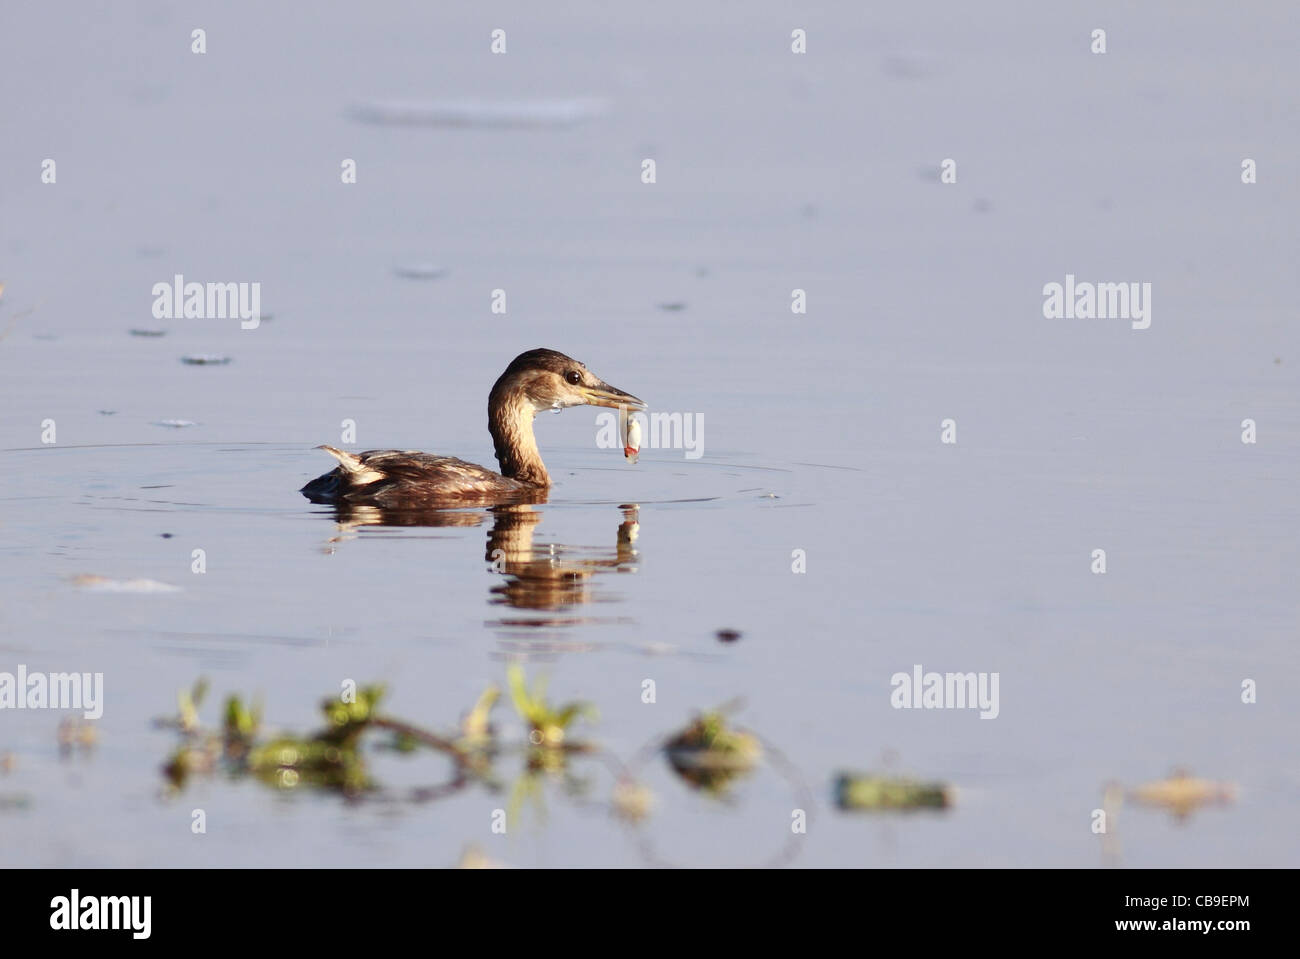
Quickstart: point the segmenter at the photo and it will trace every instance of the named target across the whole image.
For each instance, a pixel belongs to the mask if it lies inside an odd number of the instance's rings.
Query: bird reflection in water
[[[496,508],[494,526],[489,534],[485,557],[493,571],[504,575],[504,581],[492,586],[493,602],[517,609],[541,611],[555,614],[594,602],[591,578],[600,571],[635,572],[637,559],[636,540],[639,531],[638,508],[634,505],[622,506],[623,520],[617,530],[615,547],[596,549],[549,544],[541,546],[534,545],[534,531],[543,514],[527,504]],[[589,621],[583,617],[550,615],[538,617],[513,617],[500,620],[499,625],[516,627],[567,626]]]
[[[386,510],[369,505],[336,504],[334,512],[339,531],[329,542],[326,552],[333,552],[339,544],[356,538],[360,527],[474,527],[491,520],[484,553],[488,571],[501,579],[490,587],[490,603],[518,610],[534,611],[545,615],[504,617],[487,624],[512,629],[569,627],[603,620],[570,612],[578,607],[611,599],[592,589],[594,575],[603,572],[633,573],[637,570],[638,552],[635,545],[639,530],[639,507],[631,503],[619,507],[623,518],[616,530],[614,547],[593,547],[534,542],[534,533],[544,514],[534,503],[518,502],[476,509]]]

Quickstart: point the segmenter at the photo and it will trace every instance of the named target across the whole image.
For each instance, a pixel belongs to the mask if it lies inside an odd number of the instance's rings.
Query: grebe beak
[[[622,407],[635,411],[642,411],[647,409],[647,404],[638,398],[603,382],[595,387],[582,387],[582,392],[588,405],[618,409]]]

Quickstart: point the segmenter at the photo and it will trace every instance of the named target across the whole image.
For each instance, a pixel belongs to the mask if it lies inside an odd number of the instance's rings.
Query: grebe
[[[598,379],[580,362],[554,350],[534,349],[518,355],[495,382],[488,401],[489,425],[501,474],[452,457],[412,451],[380,450],[352,453],[322,445],[341,465],[305,485],[301,491],[312,502],[372,506],[384,509],[418,509],[467,501],[499,503],[541,501],[552,484],[535,442],[533,420],[539,411],[583,405],[646,410],[645,402]]]

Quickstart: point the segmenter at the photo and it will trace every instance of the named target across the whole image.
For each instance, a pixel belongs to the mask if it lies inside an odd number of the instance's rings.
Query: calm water
[[[1181,5],[1102,6],[1086,17],[1029,4],[788,13],[783,5],[662,4],[634,16],[583,3],[547,13],[510,4],[488,15],[409,4],[288,10],[142,3],[89,10],[74,24],[40,4],[13,3],[0,21],[5,149],[0,152],[0,449],[0,670],[102,671],[107,700],[93,751],[60,757],[57,711],[0,711],[2,863],[13,865],[446,865],[471,846],[512,865],[767,862],[790,852],[798,865],[1103,865],[1089,818],[1108,779],[1136,785],[1180,767],[1241,787],[1238,802],[1182,821],[1126,806],[1118,828],[1123,865],[1297,865],[1297,456],[1297,77],[1295,11],[1262,3],[1228,20]],[[447,730],[514,658],[548,678],[554,700],[591,700],[600,716],[584,733],[615,759],[574,763],[588,802],[552,786],[499,837],[489,827],[509,796],[474,787],[433,803],[369,802],[199,778],[175,801],[159,798],[176,690],[205,674],[214,693],[262,694],[271,730],[314,727],[317,702],[347,679],[389,682],[391,714]],[[357,423],[357,448],[424,448],[490,464],[486,392],[511,356],[538,345],[565,351],[657,409],[701,417],[704,455],[647,448],[636,466],[595,443],[596,410],[539,417],[537,437],[556,484],[549,502],[521,511],[465,511],[447,526],[350,525],[295,492],[333,462],[313,448]],[[655,758],[639,767],[658,804],[638,831],[607,814],[612,769],[701,709],[741,697],[737,722],[758,732],[790,764],[763,767],[722,804],[689,792]],[[835,811],[829,784],[844,769],[885,768],[953,783],[957,805],[940,815],[873,817]],[[153,319],[151,287],[179,273],[195,281],[260,281],[265,322]],[[1000,674],[1000,714],[891,708],[890,676],[923,667]],[[1153,321],[1043,319],[1041,287],[1065,277],[1153,284]],[[531,127],[359,123],[350,107],[397,102],[551,104]],[[446,778],[442,759],[376,756],[374,772],[396,794]],[[74,585],[82,574],[170,583],[177,592],[111,594]],[[937,184],[942,158],[958,159],[958,184]],[[183,365],[188,354],[226,354],[227,366]],[[790,838],[794,807],[811,813],[808,835]],[[1109,54],[1087,52],[1093,27],[1108,29]],[[422,263],[446,272],[424,281],[395,272]],[[496,716],[508,739],[523,736],[507,705]],[[809,54],[788,52],[793,27],[808,30]],[[492,28],[507,29],[507,55],[487,52]],[[1242,157],[1258,161],[1259,183],[1239,183]],[[957,421],[957,445],[939,443],[942,419]],[[207,29],[207,54],[189,52],[193,28]],[[808,313],[791,314],[792,289],[807,290]],[[657,183],[639,182],[644,157],[657,159]],[[340,183],[342,159],[357,161],[358,183]],[[1239,441],[1246,417],[1258,422],[1258,444]],[[57,161],[57,183],[40,183],[42,159]],[[190,834],[194,808],[206,810],[208,833]],[[1106,575],[1089,571],[1095,548],[1107,550]],[[1246,678],[1258,682],[1258,703],[1239,701]]]

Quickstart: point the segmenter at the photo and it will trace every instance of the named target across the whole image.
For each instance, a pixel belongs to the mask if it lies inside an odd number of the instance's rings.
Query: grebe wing
[[[409,450],[371,450],[357,454],[322,445],[322,448],[339,460],[339,467],[313,481],[301,490],[311,498],[372,500],[381,504],[385,500],[400,502],[495,494],[521,489],[524,485],[485,468],[454,457]]]
[[[387,450],[375,450],[361,453],[359,459],[363,470],[381,473],[382,477],[402,483],[413,484],[454,486],[468,492],[488,491],[501,488],[503,483],[511,486],[520,485],[496,472],[454,457],[417,451]]]

